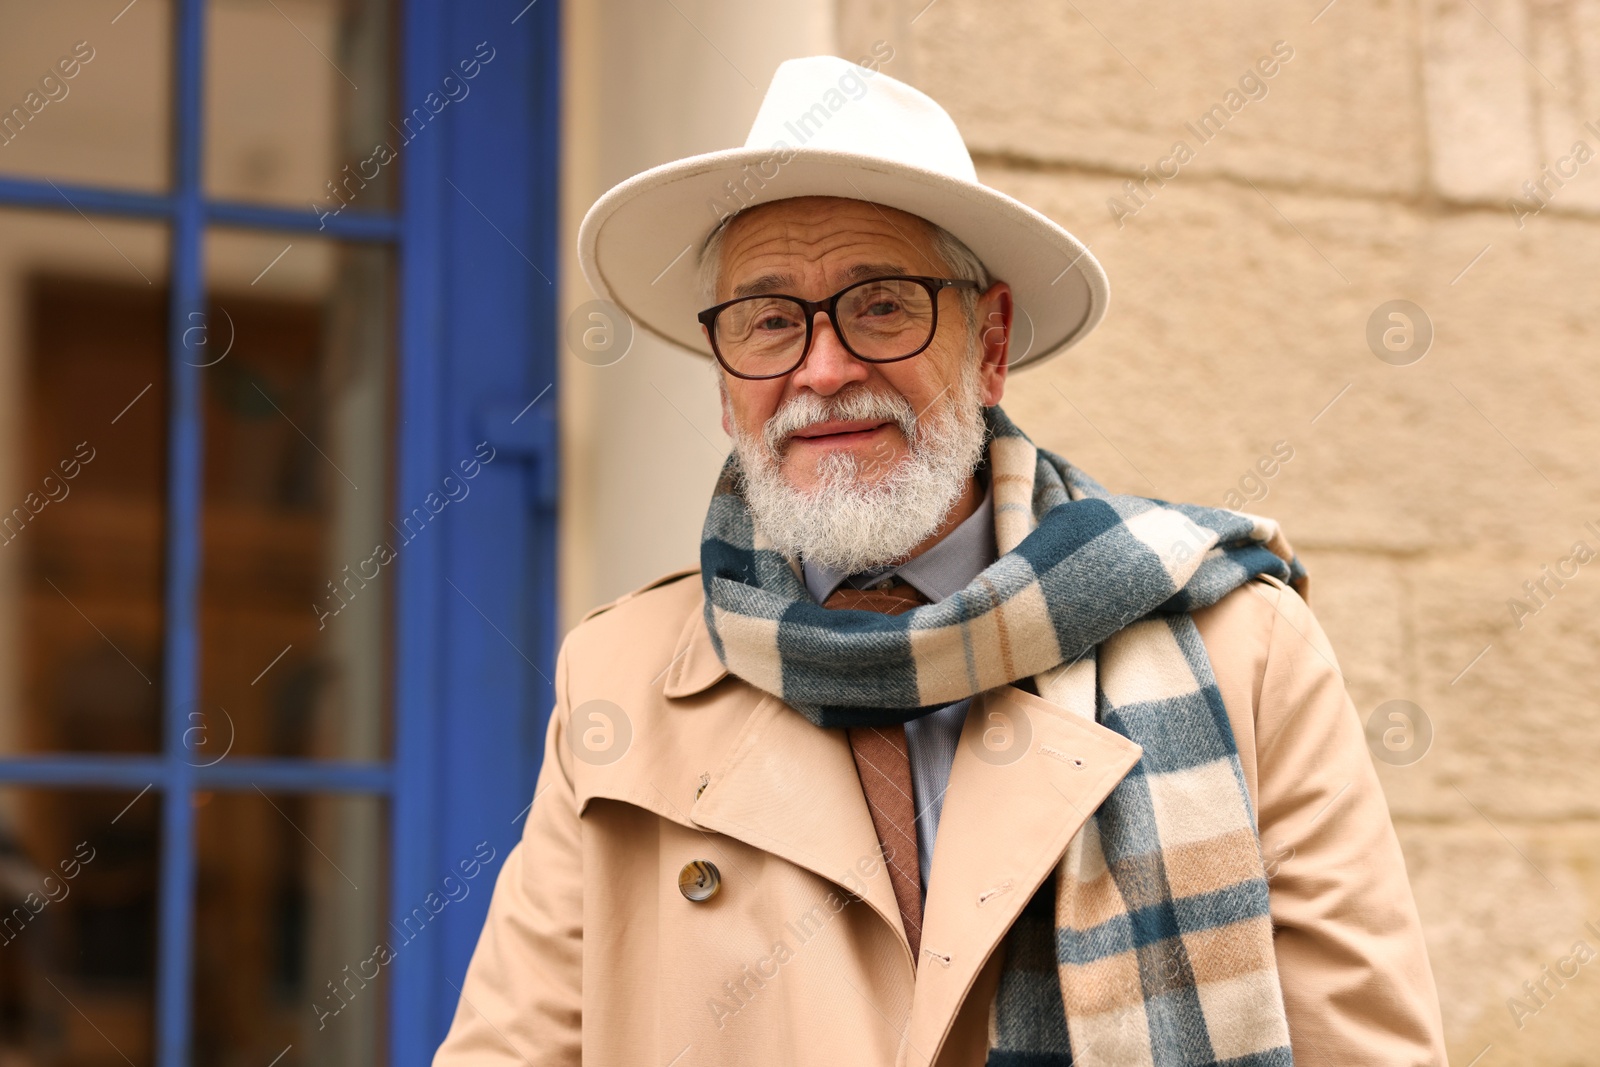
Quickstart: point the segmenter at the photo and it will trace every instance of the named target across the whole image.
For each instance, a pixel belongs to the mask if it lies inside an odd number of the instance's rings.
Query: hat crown
[[[755,205],[803,197],[835,197],[882,205],[926,220],[961,240],[995,277],[1011,285],[1015,316],[1010,356],[1012,368],[1039,363],[1079,341],[1104,318],[1109,292],[1105,271],[1086,246],[1060,225],[1014,198],[979,182],[963,138],[948,114],[927,95],[876,70],[873,60],[859,66],[829,55],[785,61],[775,71],[744,146],[699,154],[655,166],[614,186],[589,209],[578,231],[579,265],[598,296],[616,303],[625,320],[684,350],[709,358],[713,354],[695,313],[707,303],[694,252],[722,222]]]
[[[976,171],[961,134],[947,112],[926,94],[881,72],[832,56],[815,56],[785,61],[777,68],[746,141],[746,149],[791,149],[803,146],[808,150],[836,151],[878,157],[894,163],[918,167],[964,181],[976,182]]]

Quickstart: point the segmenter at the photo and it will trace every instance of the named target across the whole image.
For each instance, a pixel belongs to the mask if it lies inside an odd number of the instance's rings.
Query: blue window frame
[[[156,194],[0,175],[0,206],[157,220],[169,229],[170,250],[162,719],[165,746],[157,756],[44,755],[0,758],[0,785],[87,789],[152,789],[162,794],[155,1042],[159,1067],[186,1067],[191,1060],[197,791],[263,791],[371,795],[389,803],[390,916],[398,923],[484,840],[496,850],[495,867],[516,840],[538,768],[544,725],[554,696],[556,443],[555,271],[558,215],[559,6],[555,0],[484,5],[408,0],[401,5],[398,99],[423,100],[457,58],[487,40],[502,59],[472,88],[476,104],[456,109],[406,152],[398,210],[330,215],[207,198],[201,185],[205,3],[178,0],[174,18],[174,156],[170,191]],[[451,465],[486,440],[497,455],[473,489],[482,506],[445,511],[437,521],[440,537],[419,538],[398,565],[392,606],[391,707],[394,740],[388,761],[360,762],[288,758],[231,758],[196,768],[183,711],[199,697],[203,422],[202,369],[185,358],[184,329],[206,305],[203,253],[209,230],[221,226],[288,235],[319,232],[339,240],[392,245],[398,260],[397,380],[390,456],[395,520],[434,489]],[[443,1036],[489,899],[486,887],[450,907],[392,963],[388,1015],[388,1058],[395,1065],[424,1065]]]

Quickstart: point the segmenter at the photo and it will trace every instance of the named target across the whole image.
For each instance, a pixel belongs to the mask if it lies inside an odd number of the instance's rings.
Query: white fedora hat
[[[1013,198],[981,184],[961,135],[947,113],[927,95],[888,76],[830,55],[789,60],[778,67],[744,146],[685,158],[643,172],[610,189],[588,210],[578,234],[579,264],[595,292],[620,306],[639,326],[695,354],[712,355],[694,314],[704,305],[697,264],[703,243],[725,218],[748,206],[802,196],[844,197],[887,205],[932,221],[960,239],[982,260],[994,278],[1010,283],[1016,308],[1011,366],[1039,363],[1082,339],[1103,318],[1110,293],[1104,268],[1070,232]]]

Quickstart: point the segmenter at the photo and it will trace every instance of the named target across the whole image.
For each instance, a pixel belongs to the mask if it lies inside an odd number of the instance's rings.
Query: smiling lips
[[[863,441],[878,430],[894,424],[890,420],[857,420],[853,421],[831,420],[812,424],[792,434],[790,440],[829,446],[846,446]]]

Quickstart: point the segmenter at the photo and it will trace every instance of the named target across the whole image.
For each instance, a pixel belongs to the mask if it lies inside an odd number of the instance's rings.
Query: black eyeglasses
[[[697,317],[707,330],[717,360],[731,375],[751,381],[785,376],[802,365],[811,348],[815,315],[825,313],[844,348],[855,358],[872,363],[889,363],[911,358],[929,347],[938,326],[938,292],[947,288],[979,290],[978,282],[918,276],[888,276],[855,283],[818,302],[782,294],[763,294],[737,298],[701,311]]]

